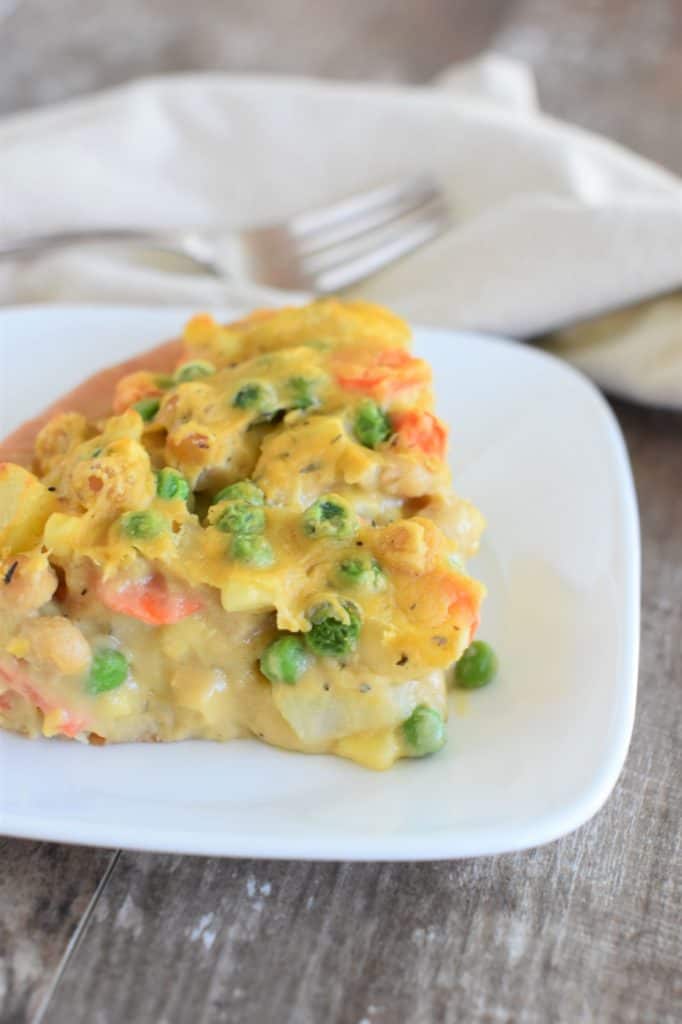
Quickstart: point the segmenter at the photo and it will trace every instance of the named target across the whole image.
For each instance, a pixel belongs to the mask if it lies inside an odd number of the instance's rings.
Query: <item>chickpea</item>
[[[12,556],[0,563],[0,609],[21,613],[35,611],[51,599],[57,587],[58,582],[56,574],[43,553]]]
[[[389,452],[384,452],[384,459],[379,479],[379,488],[389,494],[410,498],[416,498],[437,491],[445,479],[445,474],[443,469],[434,470],[425,464],[401,453]]]
[[[29,643],[28,660],[52,669],[56,668],[60,674],[69,675],[81,674],[88,669],[91,659],[90,647],[80,630],[66,618],[59,616],[42,616],[28,620],[23,625],[19,635]]]
[[[409,573],[418,574],[431,571],[436,563],[437,559],[443,552],[443,539],[435,525],[429,520],[419,516],[412,519],[398,521],[387,526],[378,538],[377,549],[381,556],[383,563],[390,568]]]
[[[434,494],[420,510],[419,515],[435,522],[446,536],[455,542],[458,553],[465,559],[472,557],[478,550],[480,537],[486,523],[481,513],[468,501],[458,497],[445,498]]]
[[[36,466],[41,474],[45,474],[60,465],[65,457],[78,445],[88,438],[92,431],[85,417],[81,413],[70,412],[56,415],[42,428],[37,437],[35,445]]]
[[[152,499],[155,489],[155,481],[150,468],[149,458],[144,448],[134,440],[122,438],[108,444],[105,450],[93,454],[91,458],[81,460],[74,465],[70,478],[70,487],[77,499],[88,509],[97,503],[99,509],[107,513],[129,508],[143,507]]]

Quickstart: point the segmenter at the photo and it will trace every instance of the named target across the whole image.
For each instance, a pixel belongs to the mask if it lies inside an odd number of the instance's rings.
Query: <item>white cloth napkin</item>
[[[542,334],[617,306],[634,307],[542,339],[613,392],[656,404],[682,407],[682,292],[649,303],[642,300],[682,287],[682,181],[623,148],[541,114],[536,105],[533,81],[526,67],[494,54],[446,73],[429,87],[342,84],[308,80],[202,74],[148,80],[0,122],[0,233],[9,237],[91,226],[236,227],[277,219],[403,175],[430,170],[441,180],[454,210],[454,226],[448,234],[355,289],[359,295],[387,304],[417,323],[479,329],[521,337]],[[0,301],[7,303],[60,302],[190,303],[200,308],[230,305],[240,312],[246,307],[290,298],[240,281],[227,282],[167,267],[162,258],[128,249],[79,248],[0,268]]]

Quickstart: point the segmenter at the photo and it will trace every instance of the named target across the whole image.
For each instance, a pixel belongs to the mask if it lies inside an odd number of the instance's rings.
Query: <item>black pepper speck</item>
[[[18,566],[18,561],[15,560],[9,567],[4,576],[4,584],[8,586],[11,582],[15,572]]]

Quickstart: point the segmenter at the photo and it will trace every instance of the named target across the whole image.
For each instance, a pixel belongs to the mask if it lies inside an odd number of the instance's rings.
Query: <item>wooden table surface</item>
[[[5,1024],[24,1022],[119,1024],[227,1021],[239,1024],[399,1024],[403,1022],[659,1024],[682,1020],[682,851],[680,845],[682,728],[682,416],[614,403],[631,455],[640,503],[643,541],[643,622],[639,701],[633,741],[622,777],[603,811],[573,835],[536,851],[485,859],[429,864],[360,865],[216,860],[118,852],[12,840],[0,841],[0,1020]],[[55,100],[145,73],[201,67],[305,72],[343,77],[425,81],[447,63],[490,46],[528,60],[535,68],[545,109],[608,134],[682,173],[682,4],[677,0],[477,0],[375,0],[367,4],[264,0],[98,0],[0,0],[0,110],[6,112]]]

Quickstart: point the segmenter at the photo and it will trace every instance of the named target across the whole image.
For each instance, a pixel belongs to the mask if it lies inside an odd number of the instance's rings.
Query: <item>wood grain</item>
[[[2,1024],[32,1020],[46,997],[53,977],[113,857],[110,851],[81,849],[53,844],[0,839],[0,1013]]]
[[[617,1021],[627,1024],[674,1022],[675,985],[679,982],[679,952],[671,942],[678,925],[679,883],[666,878],[667,866],[660,859],[658,872],[642,871],[641,851],[627,841],[626,829],[655,827],[646,793],[626,781],[597,822],[563,842],[531,853],[469,862],[403,865],[313,865],[290,863],[201,860],[125,854],[58,989],[49,1014],[53,1024],[72,1022],[74,1007],[88,1008],[94,1022],[234,1020],[244,1024],[287,1021],[338,1024],[516,1020],[536,1024],[554,1021]]]
[[[505,29],[498,36],[494,44],[511,55],[527,60],[537,73],[541,103],[545,110],[615,139],[674,170],[682,172],[682,121],[679,116],[682,93],[682,5],[676,0],[563,0],[521,0]]]
[[[140,75],[210,68],[241,72],[303,73],[349,79],[425,81],[448,63],[469,57],[486,46],[510,5],[508,0],[423,0],[374,0],[370,3],[343,4],[332,0],[316,4],[310,0],[229,0],[201,0],[200,7],[174,0],[100,0],[94,5],[84,0],[21,0],[4,27],[0,112],[52,102],[76,94],[117,84]]]
[[[42,1002],[42,1020],[51,1024],[174,1024],[232,1021],[242,1024],[429,1024],[440,1021],[473,1024],[672,1024],[682,1019],[682,853],[679,828],[682,798],[682,417],[614,403],[632,458],[641,511],[643,550],[643,617],[640,689],[634,737],[625,769],[611,799],[591,823],[558,843],[528,853],[482,860],[424,865],[345,865],[226,861],[123,853],[92,903],[112,859],[106,852],[7,840],[0,849],[0,1018],[4,1024],[33,1021]],[[532,62],[545,109],[613,136],[682,172],[682,7],[677,0],[535,0],[467,2],[380,0],[368,5],[266,0],[204,0],[199,8],[174,0],[18,0],[0,8],[4,52],[0,70],[0,108],[7,111],[110,85],[133,75],[205,67],[424,81],[448,62],[490,44]]]

